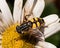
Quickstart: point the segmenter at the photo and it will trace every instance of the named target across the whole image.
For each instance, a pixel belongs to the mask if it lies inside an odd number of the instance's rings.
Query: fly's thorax
[[[29,22],[25,22],[21,24],[21,25],[16,27],[16,29],[18,33],[22,33],[24,31],[28,31],[31,26],[32,26],[32,22],[28,21]]]

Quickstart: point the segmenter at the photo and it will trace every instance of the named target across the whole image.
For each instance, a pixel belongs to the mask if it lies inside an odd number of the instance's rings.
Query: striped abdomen
[[[44,26],[45,23],[43,19],[41,18],[34,18],[28,21],[32,22],[32,24],[31,28],[32,28],[35,29],[33,28]]]

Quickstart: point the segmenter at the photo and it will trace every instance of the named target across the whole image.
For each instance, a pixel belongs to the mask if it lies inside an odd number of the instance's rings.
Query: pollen
[[[34,44],[32,44],[29,42],[27,42],[27,40],[22,39],[23,35],[19,34],[16,30],[16,26],[19,24],[15,24],[13,25],[12,25],[3,32],[2,37],[3,35],[2,40],[2,48],[34,48]]]

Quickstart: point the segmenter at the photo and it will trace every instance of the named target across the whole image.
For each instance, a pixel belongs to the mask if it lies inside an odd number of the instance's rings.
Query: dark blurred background
[[[46,4],[43,12],[41,16],[42,17],[52,14],[57,14],[60,18],[60,0],[45,0],[45,4]],[[46,41],[51,43],[57,46],[57,48],[60,48],[60,31],[57,32],[57,33],[53,35],[46,39]],[[14,0],[6,0],[11,10],[11,11],[13,15],[13,12]],[[25,4],[26,0],[22,0],[24,1],[24,2],[23,6]]]

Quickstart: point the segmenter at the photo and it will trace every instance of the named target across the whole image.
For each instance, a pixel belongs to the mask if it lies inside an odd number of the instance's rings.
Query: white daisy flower
[[[0,48],[6,48],[11,47],[12,48],[13,45],[13,48],[19,48],[19,47],[22,48],[23,44],[24,43],[26,42],[24,42],[21,40],[15,41],[16,37],[18,39],[20,35],[15,31],[15,27],[19,24],[23,23],[23,20],[25,15],[29,15],[30,13],[31,17],[29,17],[29,19],[33,17],[40,17],[43,11],[45,4],[44,0],[27,0],[22,10],[23,0],[16,0],[14,1],[14,5],[13,16],[11,13],[7,3],[6,0],[0,0],[0,11],[1,9],[0,16]],[[47,16],[43,18],[45,22],[45,25],[49,27],[45,28],[44,32],[45,38],[46,38],[52,35],[58,31],[60,30],[60,29],[59,25],[60,27],[59,19],[58,15],[54,14]],[[39,41],[36,45],[35,48],[57,48],[57,47],[50,43],[44,41],[44,42]],[[13,40],[13,41],[12,42],[12,40]],[[28,43],[26,43],[26,44],[27,44]],[[21,46],[22,47],[20,47],[20,46]]]

